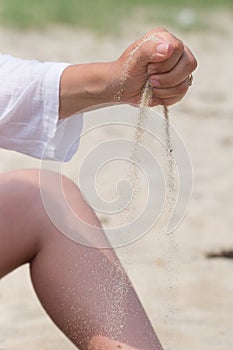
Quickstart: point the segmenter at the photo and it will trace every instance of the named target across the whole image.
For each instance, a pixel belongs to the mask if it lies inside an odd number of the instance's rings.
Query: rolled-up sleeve
[[[58,121],[59,111],[59,97],[60,81],[62,73],[69,64],[68,63],[46,62],[40,62],[33,60],[25,60],[13,57],[9,55],[0,55],[0,147],[20,152],[37,158],[64,161],[70,160],[72,156],[77,150],[82,127],[82,114],[64,121],[65,125],[61,130],[62,123]],[[69,132],[75,130],[75,140],[69,149],[67,149],[69,142]]]

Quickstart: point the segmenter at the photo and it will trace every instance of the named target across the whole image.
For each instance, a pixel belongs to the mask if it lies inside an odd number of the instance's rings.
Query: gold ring
[[[191,73],[188,78],[189,80],[189,86],[192,86],[193,80],[193,76]]]

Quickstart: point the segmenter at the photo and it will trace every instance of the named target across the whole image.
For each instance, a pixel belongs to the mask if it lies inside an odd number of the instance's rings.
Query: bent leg
[[[30,262],[32,280],[37,294],[43,306],[53,320],[72,342],[82,350],[97,350],[126,349],[157,350],[162,348],[155,334],[139,300],[117,257],[112,249],[98,249],[79,244],[66,237],[53,225],[44,209],[40,195],[38,171],[22,171],[0,175],[0,194],[1,198],[0,211],[0,277],[22,264]],[[100,225],[97,218],[83,199],[76,185],[64,177],[63,182],[63,188],[73,211],[86,221],[94,226]],[[69,226],[74,223],[68,219],[69,213],[64,211],[56,192],[52,193],[54,204]],[[53,173],[48,173],[48,188],[50,188],[50,182],[56,182],[57,175]],[[84,237],[86,232],[79,232]],[[105,240],[104,232],[101,239]],[[82,231],[82,227],[77,228]]]

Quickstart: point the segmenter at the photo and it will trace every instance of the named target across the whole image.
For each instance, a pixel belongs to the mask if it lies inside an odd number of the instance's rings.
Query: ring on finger
[[[192,86],[193,80],[193,76],[191,73],[188,78],[189,82],[189,86]]]

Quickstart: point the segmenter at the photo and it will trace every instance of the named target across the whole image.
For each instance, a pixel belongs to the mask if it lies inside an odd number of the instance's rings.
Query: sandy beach
[[[206,255],[226,249],[233,249],[233,223],[232,208],[233,196],[233,104],[232,93],[233,71],[232,67],[233,51],[233,28],[230,21],[230,16],[226,16],[223,28],[215,31],[177,32],[196,54],[199,66],[194,75],[193,85],[185,99],[177,105],[170,108],[171,121],[181,136],[189,152],[193,171],[193,189],[191,203],[182,223],[172,235],[166,235],[155,227],[134,243],[117,250],[154,327],[166,350],[233,350],[233,260],[224,258],[208,259]],[[46,315],[35,295],[31,284],[27,266],[23,266],[0,281],[0,350],[24,350],[29,349],[40,350],[65,349],[70,350],[75,348],[61,333]],[[114,60],[131,41],[144,34],[149,28],[140,26],[138,31],[128,29],[126,35],[115,38],[105,36],[98,38],[92,33],[63,27],[54,27],[49,30],[22,32],[1,28],[0,37],[2,52],[29,59],[34,58],[44,61],[84,62]],[[0,173],[6,172],[14,169],[40,167],[40,161],[11,151],[1,150]],[[90,148],[89,139],[84,137],[79,150],[72,161],[64,166],[64,173],[75,181],[81,160]],[[103,128],[97,131],[92,139],[93,144],[103,141],[108,137],[120,132],[112,127],[109,131]],[[103,195],[110,199],[113,191],[111,180],[109,185],[105,187]],[[103,176],[115,178],[114,167]],[[117,109],[114,118],[122,120]],[[122,133],[127,137],[127,130]],[[110,221],[114,223],[114,216]],[[100,216],[104,223],[105,218]]]

